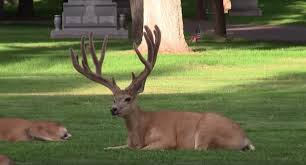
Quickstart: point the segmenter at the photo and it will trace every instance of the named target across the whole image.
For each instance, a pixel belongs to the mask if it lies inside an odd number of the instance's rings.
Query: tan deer
[[[0,141],[8,141],[12,142],[25,141],[30,141],[35,139],[39,140],[50,141],[61,141],[68,140],[71,136],[71,135],[65,127],[61,124],[56,122],[46,121],[32,121],[19,118],[0,118]]]
[[[113,94],[114,100],[111,110],[111,114],[123,118],[128,131],[128,140],[127,145],[105,148],[108,149],[118,149],[122,148],[141,149],[195,149],[199,150],[214,149],[222,149],[251,150],[255,149],[239,125],[235,123],[231,120],[215,113],[181,112],[170,111],[150,112],[143,111],[137,104],[137,95],[143,92],[146,80],[155,65],[160,44],[161,38],[161,33],[158,27],[155,25],[154,33],[145,25],[144,37],[148,47],[148,55],[147,60],[143,57],[134,43],[134,48],[139,59],[145,66],[144,70],[138,75],[132,74],[132,83],[122,91],[117,85],[114,79],[107,79],[103,76],[101,71],[105,53],[107,38],[104,39],[100,59],[96,55],[93,40],[93,36],[91,33],[89,40],[90,51],[95,67],[95,71],[91,70],[88,64],[84,43],[86,38],[82,37],[81,46],[82,62],[80,63],[77,56],[71,48],[71,56],[73,65],[75,69],[89,79],[103,85],[111,90]]]

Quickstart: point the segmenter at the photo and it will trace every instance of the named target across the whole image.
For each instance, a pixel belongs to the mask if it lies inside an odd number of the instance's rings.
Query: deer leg
[[[208,150],[208,145],[206,144],[199,144],[201,145],[196,145],[195,148],[197,150]]]
[[[158,150],[159,149],[160,150],[169,148],[161,144],[157,143],[153,143],[153,144],[148,145],[142,148],[142,150]]]
[[[208,150],[209,144],[211,140],[210,139],[210,138],[204,135],[199,130],[197,133],[196,131],[195,138],[195,144],[194,149],[199,150]]]
[[[140,149],[145,150],[159,150],[168,149],[175,148],[175,144],[170,143],[172,142],[158,141],[156,141],[152,143],[147,145]]]
[[[109,147],[104,148],[104,150],[111,150],[124,149],[129,148],[128,145],[123,145],[119,146]]]

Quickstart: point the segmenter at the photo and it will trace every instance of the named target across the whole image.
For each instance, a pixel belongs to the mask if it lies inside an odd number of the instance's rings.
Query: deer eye
[[[129,97],[124,100],[126,102],[130,102],[131,100],[131,98]]]

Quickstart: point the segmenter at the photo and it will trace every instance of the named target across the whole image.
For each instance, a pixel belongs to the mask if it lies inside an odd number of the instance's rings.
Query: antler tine
[[[100,67],[102,64],[103,64],[105,56],[106,48],[108,41],[108,36],[107,34],[104,38],[103,43],[101,49],[101,56],[99,62]]]
[[[72,62],[74,67],[78,72],[84,74],[82,73],[83,71],[81,67],[80,68],[79,62],[78,55],[75,54],[73,50],[74,49],[70,49],[71,56]]]
[[[154,31],[155,38],[155,42],[154,46],[155,44],[154,51],[155,52],[154,56],[157,56],[158,51],[160,46],[161,40],[161,32],[158,26],[156,25],[153,27],[155,28]],[[154,66],[157,58],[154,58],[153,64],[153,68]]]
[[[148,46],[148,61],[151,62],[152,62],[152,61],[154,54],[154,46],[155,48],[153,41],[154,43],[154,38],[152,32],[149,28],[150,27],[146,26],[144,27],[146,32],[145,31],[144,36],[146,40],[146,42]]]
[[[88,65],[88,63],[86,55],[85,40],[85,36],[82,36],[81,39],[81,46],[80,44],[81,50],[82,60],[82,64],[85,63],[83,64]]]
[[[155,64],[159,47],[161,36],[159,28],[155,25],[154,35],[148,26],[145,26],[144,38],[145,38],[148,48],[148,55],[147,60],[144,59],[137,47],[135,43],[134,45],[134,49],[137,55],[140,60],[145,66],[144,70],[137,76],[136,77],[134,73],[132,73],[132,82],[126,89],[131,91],[135,93],[139,93],[143,92],[145,83],[148,75],[151,73]],[[154,39],[155,36],[155,41]]]
[[[132,80],[133,82],[136,78],[135,74],[136,73],[132,72]]]
[[[134,43],[133,46],[136,53],[141,62],[145,65],[145,68],[151,68],[151,66],[148,61],[147,62],[144,58],[141,54],[141,53],[138,49],[136,43]]]
[[[86,57],[85,41],[85,37],[81,37],[81,44],[82,62],[82,66],[80,65],[78,55],[74,53],[73,49],[70,49],[72,62],[75,69],[80,73],[89,79],[105,86],[111,90],[114,93],[120,89],[116,84],[114,78],[110,80],[103,78],[102,73],[102,66],[105,54],[106,44],[107,43],[103,43],[101,55],[101,59],[97,58],[94,46],[93,39],[93,34],[91,33],[89,37],[89,43],[91,56],[96,69],[96,73],[92,72],[88,64],[87,55]],[[105,36],[104,41],[108,40]]]
[[[97,57],[94,44],[93,41],[93,33],[91,32],[89,36],[89,41],[90,53],[92,57],[94,65],[96,66],[96,73],[99,75],[101,75],[101,66]]]

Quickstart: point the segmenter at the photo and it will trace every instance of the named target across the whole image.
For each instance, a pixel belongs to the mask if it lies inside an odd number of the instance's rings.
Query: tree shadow
[[[41,48],[51,48],[47,44],[59,43],[59,45],[55,47],[55,49],[75,47],[75,48],[79,48],[80,39],[50,39],[50,33],[53,27],[46,25],[30,25],[17,24],[13,25],[1,25],[0,40],[0,44],[7,44],[8,47],[14,49],[27,50],[32,47],[24,47],[18,46],[18,44],[31,43],[36,44]],[[131,50],[133,45],[131,41],[127,39],[115,39],[109,38],[108,49],[113,50]],[[102,39],[95,39],[96,47],[101,48]],[[71,42],[71,44],[60,45],[63,41],[68,43]],[[40,46],[42,44],[47,46]]]
[[[194,111],[210,111],[221,112],[234,117],[241,121],[245,119],[253,121],[304,121],[304,117],[306,104],[303,102],[306,98],[306,73],[286,73],[274,77],[257,80],[253,83],[226,86],[212,91],[202,91],[200,90],[195,93],[153,94],[143,94],[138,98],[140,99],[139,103],[147,110],[170,109],[175,109],[181,111],[185,110]],[[89,98],[95,100],[99,104],[100,104],[98,100],[102,99],[101,105],[110,104],[112,103],[102,102],[110,100],[111,95],[88,95],[84,96],[80,95],[54,96],[34,96],[21,96],[19,97],[31,99],[32,98],[39,99],[35,102],[39,103],[40,101],[45,102],[50,98],[61,102],[66,99],[73,101],[75,97],[80,100]],[[61,79],[60,83],[68,82],[67,83],[69,87],[74,83],[76,83],[77,77],[66,77]],[[1,85],[8,83],[12,84],[16,83],[16,87],[26,86],[27,82],[17,84],[17,80],[7,81],[2,79]],[[51,81],[46,80],[38,82],[45,85],[57,83],[55,79]],[[36,91],[44,92],[47,88],[52,91],[50,88],[55,88],[56,85],[45,88],[40,88]],[[84,81],[83,85],[88,85],[88,81]],[[65,87],[57,89],[58,90],[68,89]],[[23,93],[20,89],[16,89],[21,93]],[[12,98],[17,98],[20,96],[17,95]],[[268,118],[274,114],[273,118]],[[11,91],[7,90],[3,93]],[[29,81],[29,84],[34,82]]]
[[[10,62],[15,61],[13,62],[18,62],[19,57],[21,61],[26,58],[28,59],[37,57],[56,58],[62,58],[66,56],[70,56],[69,48],[73,48],[76,52],[80,52],[80,48],[79,43],[74,43],[72,44],[67,45],[51,46],[41,46],[37,47],[33,46],[26,47],[20,46],[7,46],[5,47],[9,50],[0,50],[0,63],[4,64],[8,64]],[[132,50],[130,46],[126,42],[122,41],[112,41],[108,44],[111,45],[107,48],[107,52],[110,51],[115,51]],[[96,49],[96,50],[100,52],[100,46],[101,42],[99,42],[95,45]],[[60,53],[62,54],[57,54]]]
[[[49,73],[45,76],[44,74],[20,76],[16,75],[3,76],[0,80],[0,94],[4,95],[8,93],[15,95],[29,94],[29,93],[46,95],[51,94],[65,94],[65,92],[71,92],[72,90],[76,90],[80,88],[92,88],[98,85],[97,84],[89,80],[83,76],[77,73],[71,65],[71,73],[67,74],[55,74],[53,75]],[[169,75],[169,74],[182,72],[186,69],[178,66],[166,66],[168,67],[156,68],[150,77],[152,79],[163,76]],[[110,79],[113,77],[120,83],[122,81],[130,81],[132,80],[131,76],[131,72],[135,71],[135,69],[129,71],[121,72],[103,73],[103,76]],[[125,86],[119,86],[124,90]],[[101,86],[101,89],[106,89],[105,87]],[[135,73],[139,73],[138,68]],[[45,68],[48,70],[48,67]]]
[[[291,48],[295,48],[298,46],[304,46],[304,44],[302,43],[292,43],[277,41],[278,42],[258,41],[250,41],[243,39],[236,39],[220,40],[208,37],[206,39],[204,35],[204,39],[197,43],[191,43],[190,45],[195,52],[199,52],[209,50],[226,50],[230,49],[243,50],[271,50],[280,49]]]
[[[300,45],[303,45],[306,41],[306,30],[304,27],[282,26],[247,26],[241,25],[243,26],[232,26],[228,28],[227,29],[228,32],[230,37],[237,38],[242,38],[246,40],[257,41],[266,41],[282,43],[296,43]]]
[[[12,63],[17,63],[23,61],[32,59],[39,58],[47,60],[62,60],[70,56],[70,52],[69,49],[72,48],[79,54],[80,50],[80,41],[76,40],[70,44],[69,41],[59,41],[58,45],[54,45],[57,41],[51,42],[38,42],[37,44],[33,43],[33,47],[32,45],[27,46],[23,45],[19,45],[14,42],[10,45],[9,41],[3,50],[0,49],[0,64],[5,65]],[[132,50],[132,43],[127,40],[112,40],[109,41],[106,54],[113,51],[121,51]],[[98,41],[95,45],[97,52],[100,52],[102,42]],[[132,53],[127,52],[124,54],[131,54]],[[24,43],[32,43],[27,41]]]

